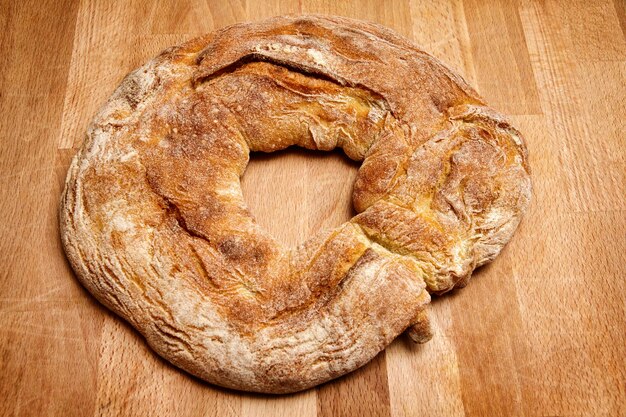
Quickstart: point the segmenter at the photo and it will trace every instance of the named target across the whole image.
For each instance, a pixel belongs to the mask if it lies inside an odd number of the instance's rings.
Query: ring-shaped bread
[[[273,18],[259,23],[234,25],[168,50],[127,76],[90,125],[85,143],[70,166],[60,211],[62,242],[77,276],[95,297],[142,332],[150,346],[168,361],[211,383],[242,390],[277,393],[298,391],[335,378],[364,365],[406,329],[415,341],[426,341],[431,336],[425,309],[432,293],[442,293],[466,283],[473,269],[493,259],[513,234],[528,203],[531,187],[523,137],[499,114],[487,107],[475,91],[444,65],[389,30],[377,25],[338,17],[292,16]],[[352,197],[358,215],[334,230],[323,232],[294,249],[284,248],[256,224],[244,201],[239,182],[252,151],[270,152],[294,145],[323,151],[341,147],[348,157],[361,162]]]

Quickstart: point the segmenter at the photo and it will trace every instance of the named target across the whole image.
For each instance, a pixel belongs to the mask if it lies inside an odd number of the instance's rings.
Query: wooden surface
[[[0,245],[0,415],[64,416],[93,415],[319,416],[626,416],[626,53],[626,1],[474,0],[313,1],[189,0],[156,6],[133,1],[3,1],[0,11]],[[528,214],[512,242],[494,263],[477,272],[467,288],[432,301],[435,338],[424,346],[414,346],[402,336],[365,368],[339,380],[297,395],[277,397],[243,394],[214,388],[175,369],[151,353],[139,335],[97,303],[77,282],[61,251],[55,212],[69,160],[81,142],[87,123],[124,75],[164,48],[231,23],[292,12],[333,13],[381,22],[406,36],[462,73],[494,107],[508,114],[528,140],[535,195]],[[243,179],[245,197],[259,222],[284,242],[294,245],[322,228],[338,225],[353,215],[349,195],[358,166],[341,155],[291,151],[253,159]],[[284,216],[270,220],[279,208]]]

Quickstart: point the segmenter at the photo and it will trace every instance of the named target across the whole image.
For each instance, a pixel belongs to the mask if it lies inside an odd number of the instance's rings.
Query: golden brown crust
[[[102,302],[137,328],[156,352],[174,364],[210,382],[230,388],[277,393],[302,390],[344,374],[366,363],[408,327],[413,340],[425,343],[431,336],[425,309],[430,292],[441,293],[466,283],[475,267],[493,259],[511,237],[531,196],[526,150],[520,135],[503,117],[485,106],[475,91],[443,65],[392,32],[377,25],[337,17],[291,16],[232,26],[168,50],[128,76],[92,122],[84,145],[70,166],[60,210],[62,240],[69,259],[81,282]],[[327,151],[340,146],[350,158],[363,161],[352,195],[358,215],[337,229],[323,233],[288,251],[255,223],[244,202],[239,183],[251,151],[273,151],[294,145]]]

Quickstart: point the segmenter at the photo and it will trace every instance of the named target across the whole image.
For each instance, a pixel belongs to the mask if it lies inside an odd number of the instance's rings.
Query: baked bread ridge
[[[256,23],[235,25],[169,49],[128,76],[93,120],[82,148],[71,163],[60,207],[61,234],[65,251],[80,281],[101,302],[131,323],[163,358],[211,383],[241,390],[274,393],[294,392],[333,379],[364,365],[408,327],[413,339],[424,342],[431,336],[425,308],[430,299],[428,292],[441,293],[465,284],[475,267],[493,259],[510,239],[528,203],[531,194],[526,149],[521,135],[500,115],[486,106],[474,90],[445,66],[394,33],[378,25],[342,18],[318,16],[285,16]],[[349,157],[362,161],[353,196],[358,215],[337,229],[323,233],[288,251],[257,225],[246,208],[238,185],[251,151],[270,151],[294,145],[327,151],[340,145]]]

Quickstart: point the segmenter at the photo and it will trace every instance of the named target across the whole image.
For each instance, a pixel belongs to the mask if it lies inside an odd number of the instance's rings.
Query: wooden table
[[[0,13],[0,196],[0,416],[138,415],[285,416],[626,416],[626,40],[626,2],[498,0],[365,1],[351,4],[341,1],[186,1],[157,6],[135,2],[3,1]],[[59,239],[56,211],[69,159],[81,143],[88,121],[126,73],[166,47],[231,23],[279,14],[303,12],[338,14],[380,22],[396,30],[461,72],[495,108],[507,113],[528,139],[534,184],[534,201],[516,236],[494,263],[478,271],[467,288],[434,300],[431,307],[435,336],[427,345],[414,346],[402,336],[368,365],[349,376],[298,395],[275,397],[232,392],[212,387],[172,367],[152,353],[138,334],[97,303],[77,282],[63,254]],[[298,243],[322,228],[336,226],[351,217],[350,192],[358,166],[338,153],[322,154],[294,150],[253,159],[243,179],[244,194],[259,222],[287,244]]]

